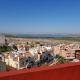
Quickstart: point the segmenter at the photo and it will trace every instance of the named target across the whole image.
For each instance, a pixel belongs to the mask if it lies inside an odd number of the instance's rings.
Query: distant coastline
[[[65,35],[63,34],[59,35],[61,34],[3,34],[7,36],[11,36],[22,37],[65,37]]]
[[[78,35],[79,36],[75,35],[77,36],[73,35],[63,35],[59,34],[61,35],[57,34],[56,35],[54,34],[55,35],[51,34],[13,34],[15,35],[10,34],[6,34],[5,36],[11,38],[28,38],[32,39],[30,38],[43,39],[49,39],[62,40],[75,41],[76,41],[80,42],[80,36]]]
[[[80,37],[80,34],[3,34],[9,37],[24,37],[22,38],[30,37],[35,38],[33,37],[40,38],[59,38],[72,37]]]

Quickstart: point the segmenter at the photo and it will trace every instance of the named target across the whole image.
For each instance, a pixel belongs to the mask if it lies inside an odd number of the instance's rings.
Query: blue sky
[[[0,0],[0,32],[5,33],[3,32],[8,33],[80,33],[80,0]]]

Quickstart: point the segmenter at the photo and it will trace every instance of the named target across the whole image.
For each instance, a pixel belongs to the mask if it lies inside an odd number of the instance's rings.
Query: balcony
[[[22,70],[10,72],[1,72],[0,75],[0,80],[80,80],[80,62],[76,63],[69,63],[65,64],[55,65],[51,67],[43,67],[30,69],[26,70]]]

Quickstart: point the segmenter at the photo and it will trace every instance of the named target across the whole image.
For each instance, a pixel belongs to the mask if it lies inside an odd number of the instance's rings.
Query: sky
[[[44,33],[48,34],[47,33],[55,34],[53,33],[80,33],[80,0],[0,0],[0,33],[25,33],[23,34],[28,33],[40,33],[40,34]]]

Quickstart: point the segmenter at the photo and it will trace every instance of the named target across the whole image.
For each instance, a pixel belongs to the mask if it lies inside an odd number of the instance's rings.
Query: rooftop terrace
[[[0,75],[0,80],[80,80],[80,62],[76,63],[69,63],[65,64],[55,65],[51,67],[45,67],[35,68],[27,70],[22,70],[10,72],[1,72]]]

